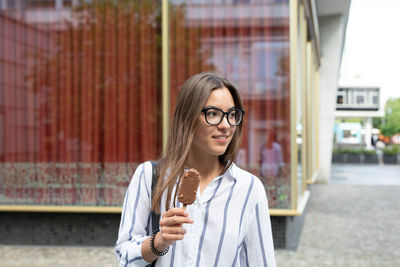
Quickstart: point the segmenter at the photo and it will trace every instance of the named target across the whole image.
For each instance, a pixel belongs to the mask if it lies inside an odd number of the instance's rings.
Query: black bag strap
[[[151,161],[152,167],[152,179],[151,192],[151,196],[153,196],[153,192],[156,186],[159,176],[159,174],[158,161]],[[152,229],[153,233],[154,233],[159,230],[159,226],[160,214],[158,214],[153,211],[151,211],[151,215]],[[157,258],[156,260],[151,263],[152,264],[146,265],[149,267],[155,267],[155,265],[157,261]]]
[[[159,172],[158,161],[151,161],[152,167],[152,177],[151,194],[153,197],[153,193],[157,183],[159,176]],[[154,233],[159,230],[159,226],[160,214],[158,214],[153,211],[151,211],[152,229],[153,233]]]

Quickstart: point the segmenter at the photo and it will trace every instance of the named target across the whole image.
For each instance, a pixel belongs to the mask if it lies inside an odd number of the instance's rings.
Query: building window
[[[359,104],[364,104],[364,96],[356,96],[356,103]]]
[[[352,130],[343,130],[343,136],[344,138],[348,138],[353,137],[353,135],[351,131]]]
[[[343,104],[343,96],[342,95],[338,95],[337,98],[337,104]]]

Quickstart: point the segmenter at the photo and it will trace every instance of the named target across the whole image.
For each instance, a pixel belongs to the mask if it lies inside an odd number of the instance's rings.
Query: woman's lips
[[[213,136],[214,139],[219,143],[226,143],[228,140],[228,136],[224,135],[220,135],[216,136]]]

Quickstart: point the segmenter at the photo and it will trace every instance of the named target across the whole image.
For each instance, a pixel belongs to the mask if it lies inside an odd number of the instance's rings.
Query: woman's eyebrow
[[[219,109],[223,110],[221,108],[214,106],[210,105],[208,106],[204,106],[204,108],[213,108]],[[233,106],[229,108],[228,107],[228,111],[236,108],[237,107]]]

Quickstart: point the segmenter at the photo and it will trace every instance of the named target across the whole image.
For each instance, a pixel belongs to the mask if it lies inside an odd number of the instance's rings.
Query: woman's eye
[[[217,115],[217,112],[213,111],[209,111],[207,114],[207,116],[214,117],[218,116]]]

